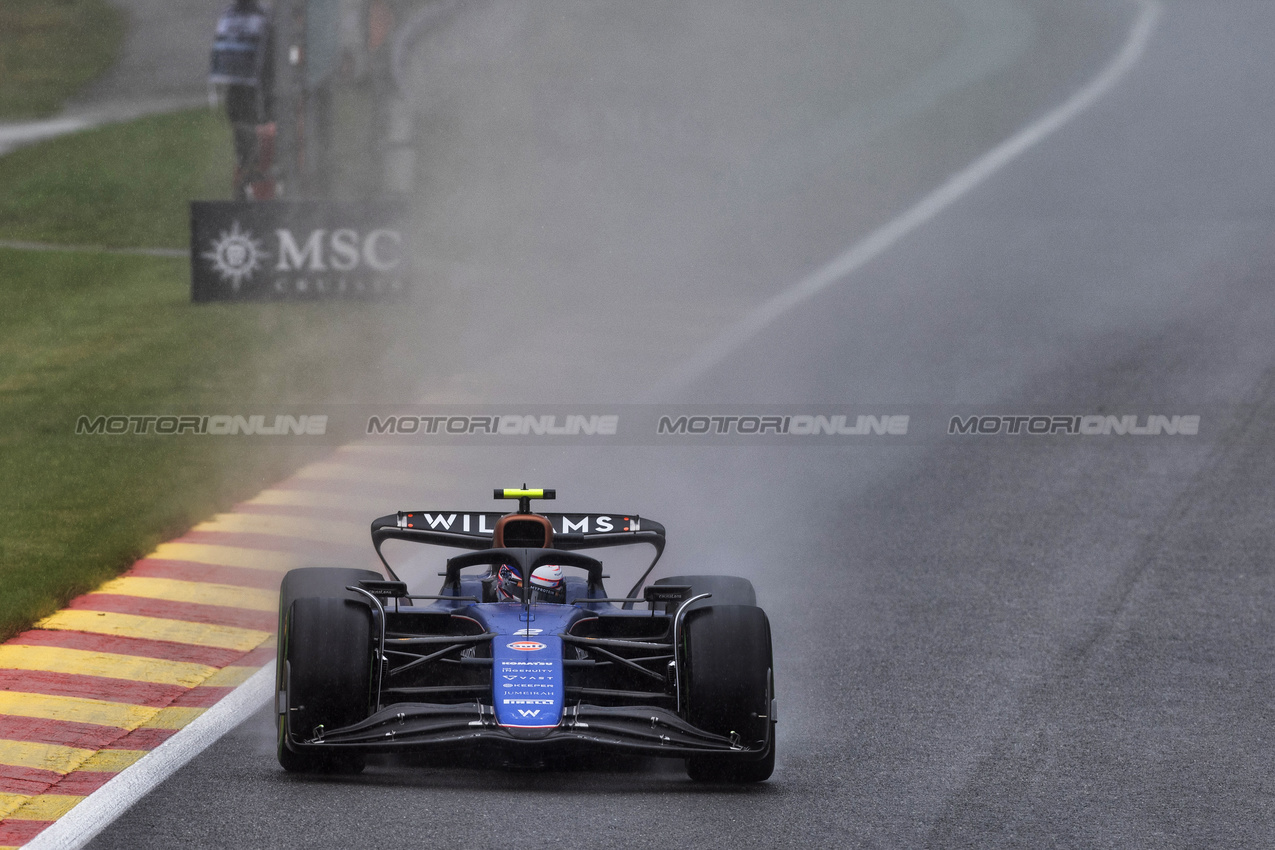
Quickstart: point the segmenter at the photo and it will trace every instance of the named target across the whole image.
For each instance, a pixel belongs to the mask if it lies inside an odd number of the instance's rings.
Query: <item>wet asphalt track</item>
[[[290,778],[275,765],[267,711],[237,729],[135,807],[90,846],[355,847],[979,846],[1140,847],[1263,846],[1274,831],[1271,516],[1275,232],[1275,174],[1268,155],[1275,121],[1275,9],[1265,2],[1169,2],[1144,60],[1105,100],[845,283],[781,319],[685,393],[686,400],[946,406],[996,413],[1201,413],[1199,438],[937,438],[898,448],[810,449],[662,448],[539,450],[422,449],[368,458],[369,465],[419,470],[421,485],[384,487],[387,512],[397,507],[479,507],[486,488],[514,482],[558,487],[561,509],[641,510],[669,527],[665,575],[682,566],[751,576],[775,625],[780,713],[779,767],[769,784],[743,789],[693,787],[674,766],[602,763],[594,770],[513,771],[378,764],[354,780]],[[1082,83],[1119,47],[1132,15],[1123,4],[1080,4],[1066,20],[1033,4],[1001,4],[983,54],[962,48],[960,20],[975,20],[980,4],[898,4],[906,28],[872,19],[879,36],[922,45],[873,89],[835,82],[859,77],[835,25],[843,4],[696,4],[693,12],[652,4],[541,3],[537,14],[477,1],[433,35],[419,71],[432,118],[423,229],[433,240],[442,319],[425,320],[438,399],[622,401],[688,356],[710,331],[828,259]],[[541,387],[507,369],[519,356],[489,343],[517,332],[532,341]],[[965,58],[927,79],[933,55]],[[869,96],[923,81],[908,97]],[[963,68],[971,82],[943,88]]]

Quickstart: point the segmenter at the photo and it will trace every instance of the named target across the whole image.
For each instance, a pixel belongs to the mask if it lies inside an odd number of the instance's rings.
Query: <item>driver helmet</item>
[[[530,593],[530,601],[561,604],[565,603],[565,585],[561,565],[546,565],[535,569],[531,574]],[[497,586],[501,601],[522,601],[522,578],[518,568],[507,564],[503,564],[498,568]]]

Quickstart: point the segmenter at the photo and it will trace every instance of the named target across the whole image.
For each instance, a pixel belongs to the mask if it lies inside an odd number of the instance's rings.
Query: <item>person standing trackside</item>
[[[218,21],[210,65],[209,84],[220,91],[233,132],[236,162],[234,178],[234,196],[236,200],[273,198],[276,186],[270,174],[273,161],[275,130],[273,114],[274,51],[272,26],[269,14],[256,0],[235,0]]]

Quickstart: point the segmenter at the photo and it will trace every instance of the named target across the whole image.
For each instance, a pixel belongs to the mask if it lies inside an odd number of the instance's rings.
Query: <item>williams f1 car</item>
[[[358,569],[306,568],[289,571],[281,584],[277,680],[278,760],[291,772],[357,772],[375,752],[490,749],[529,757],[577,748],[683,759],[692,780],[753,783],[769,778],[774,766],[776,713],[770,628],[749,581],[731,576],[685,575],[645,583],[665,547],[664,526],[639,515],[533,513],[530,499],[552,499],[554,490],[495,490],[496,498],[519,499],[518,510],[508,514],[412,511],[377,518],[371,525],[373,545],[389,576]],[[436,594],[414,594],[389,565],[381,548],[389,539],[466,550],[445,560],[442,586]],[[656,554],[628,596],[614,598],[605,591],[602,563],[581,551],[638,544],[651,545]]]

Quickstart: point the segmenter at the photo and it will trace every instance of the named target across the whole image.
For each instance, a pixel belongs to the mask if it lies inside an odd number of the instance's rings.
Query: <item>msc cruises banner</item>
[[[310,300],[328,298],[365,298],[397,295],[406,292],[409,279],[409,253],[405,238],[406,208],[403,203],[383,201],[354,204],[278,201],[195,202],[191,203],[191,237],[192,301],[261,300]]]

